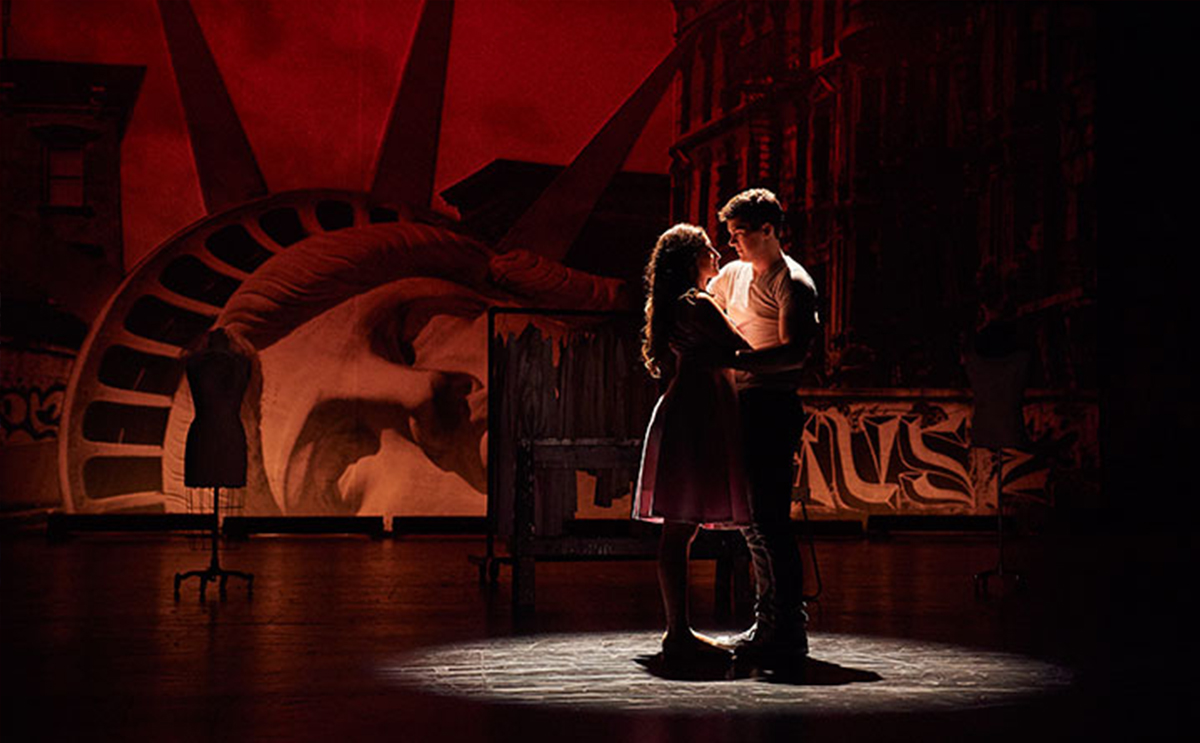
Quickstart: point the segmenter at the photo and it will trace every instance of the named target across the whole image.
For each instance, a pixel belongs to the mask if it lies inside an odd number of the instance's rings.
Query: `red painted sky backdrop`
[[[500,157],[564,164],[576,153],[673,46],[674,13],[667,0],[457,0],[436,186],[439,191]],[[419,12],[420,0],[191,0],[271,190],[316,187],[366,189],[376,150]],[[169,236],[204,215],[178,96],[154,0],[12,0],[10,57],[146,65],[146,77],[123,147],[123,191],[127,266],[131,266]],[[625,165],[628,169],[666,172],[672,107],[667,96]]]

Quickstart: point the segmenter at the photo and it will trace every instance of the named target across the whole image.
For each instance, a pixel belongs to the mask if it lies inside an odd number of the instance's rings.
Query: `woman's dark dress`
[[[714,352],[731,352],[749,346],[706,294],[697,294],[678,299],[676,324],[687,344],[672,339],[676,373],[653,411],[645,438],[632,515],[635,519],[654,522],[673,521],[702,524],[712,527],[734,527],[750,523],[748,490],[742,460],[737,396],[731,370],[714,366],[711,362]]]

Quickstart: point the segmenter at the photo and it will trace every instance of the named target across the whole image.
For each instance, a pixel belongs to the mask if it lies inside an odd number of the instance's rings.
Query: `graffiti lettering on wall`
[[[56,438],[62,413],[65,385],[60,383],[54,383],[44,387],[34,386],[17,386],[0,389],[0,425],[3,431],[3,443],[11,443],[24,440],[38,441]]]
[[[1039,441],[1025,450],[1006,449],[999,453],[970,446],[970,403],[892,400],[868,401],[859,400],[807,406],[809,416],[797,453],[796,498],[802,498],[817,512],[841,515],[886,514],[994,514],[997,490],[996,475],[1002,470],[1005,496],[1035,499],[1049,503],[1047,483],[1052,461],[1045,453],[1047,449],[1078,449],[1082,437],[1057,430],[1058,442]],[[1037,434],[1038,409],[1036,405],[1026,410],[1030,431]],[[1095,416],[1084,414],[1078,422],[1086,426]],[[1089,459],[1076,453],[1071,460]],[[1000,456],[1003,470],[996,466]]]

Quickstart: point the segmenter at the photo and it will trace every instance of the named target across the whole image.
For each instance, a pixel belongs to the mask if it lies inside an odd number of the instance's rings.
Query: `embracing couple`
[[[658,239],[647,266],[643,356],[650,373],[668,383],[656,405],[646,435],[633,509],[634,518],[663,524],[658,569],[667,622],[662,648],[665,658],[705,657],[733,652],[738,658],[784,662],[805,657],[808,649],[802,587],[802,566],[790,519],[794,451],[804,424],[804,413],[797,393],[801,368],[818,327],[815,284],[802,266],[784,253],[779,237],[785,214],[773,192],[754,188],[732,198],[719,212],[738,258],[718,271],[718,256],[702,227],[676,224]],[[756,584],[755,624],[741,634],[711,640],[691,631],[687,606],[687,567],[690,544],[700,526],[741,528],[752,558]]]

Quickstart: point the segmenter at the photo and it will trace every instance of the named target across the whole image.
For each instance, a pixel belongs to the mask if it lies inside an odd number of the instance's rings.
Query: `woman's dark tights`
[[[682,522],[664,522],[658,557],[658,573],[666,617],[667,636],[681,638],[690,636],[690,625],[688,611],[688,565],[690,546],[698,530],[698,524]]]

